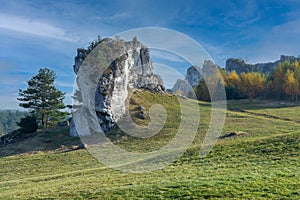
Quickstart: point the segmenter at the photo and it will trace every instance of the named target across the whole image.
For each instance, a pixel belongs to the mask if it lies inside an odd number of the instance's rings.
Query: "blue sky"
[[[67,94],[66,102],[70,103],[74,78],[74,74],[72,68],[77,48],[87,46],[89,41],[96,39],[98,34],[103,37],[110,36],[129,29],[144,27],[162,27],[172,29],[183,33],[191,37],[201,44],[218,65],[224,66],[227,58],[232,57],[242,58],[251,63],[274,61],[282,54],[298,56],[300,52],[300,1],[294,0],[276,1],[251,1],[247,0],[229,1],[193,0],[172,1],[156,0],[148,1],[139,0],[125,1],[103,1],[99,0],[93,1],[44,1],[0,0],[0,109],[17,108],[19,103],[16,101],[18,89],[25,89],[27,80],[31,78],[42,67],[47,67],[54,70],[57,74],[57,86]]]

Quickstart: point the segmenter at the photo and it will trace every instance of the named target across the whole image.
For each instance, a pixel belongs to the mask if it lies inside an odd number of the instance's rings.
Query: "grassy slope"
[[[242,131],[247,132],[246,136],[234,137],[220,140],[207,157],[200,159],[198,154],[203,136],[206,132],[210,114],[209,104],[200,102],[201,125],[193,144],[181,158],[166,168],[148,173],[138,174],[128,174],[108,168],[96,160],[85,150],[68,151],[73,145],[80,144],[79,140],[67,138],[67,129],[57,129],[42,133],[17,144],[7,146],[0,149],[2,157],[0,159],[0,199],[40,199],[45,198],[52,199],[132,199],[137,198],[160,199],[181,198],[179,199],[219,198],[238,199],[253,198],[257,199],[262,198],[279,199],[277,198],[296,199],[300,194],[298,181],[300,176],[299,150],[300,136],[300,110],[298,106],[280,108],[278,104],[260,101],[249,103],[245,101],[229,101],[224,133],[231,131]],[[135,115],[137,106],[142,105],[148,110],[152,102],[158,102],[164,104],[169,115],[165,128],[156,137],[144,140],[137,139],[124,135],[119,130],[115,130],[111,137],[120,147],[133,151],[151,151],[164,145],[176,132],[177,123],[180,117],[176,98],[171,96],[151,95],[147,93],[138,93],[133,96],[131,111]],[[143,120],[135,119],[139,124],[146,124]],[[27,153],[19,155],[14,154],[27,152],[34,151],[36,153]],[[263,115],[266,111],[268,115]]]

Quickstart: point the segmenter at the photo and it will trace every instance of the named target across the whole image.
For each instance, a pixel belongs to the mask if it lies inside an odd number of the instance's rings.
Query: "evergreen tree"
[[[21,132],[22,133],[32,133],[36,132],[36,131],[38,127],[38,125],[36,121],[36,117],[33,115],[29,115],[24,118],[21,118],[21,121],[16,124],[21,128],[19,129]]]
[[[34,114],[38,121],[42,129],[43,128],[48,127],[52,125],[56,124],[56,122],[64,118],[66,113],[61,111],[61,109],[65,108],[63,101],[64,97],[64,93],[57,89],[54,85],[54,83],[56,76],[55,72],[46,68],[44,68],[39,70],[38,74],[34,76],[27,82],[28,86],[27,90],[19,90],[19,96],[18,100],[23,102],[19,104],[21,107],[28,108],[32,114]]]

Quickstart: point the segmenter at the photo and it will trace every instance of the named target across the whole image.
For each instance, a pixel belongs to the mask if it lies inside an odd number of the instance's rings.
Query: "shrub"
[[[17,124],[20,128],[21,133],[31,133],[36,132],[36,131],[38,127],[37,121],[35,116],[34,115],[31,115],[27,116],[23,118],[20,119],[22,120],[18,123]]]

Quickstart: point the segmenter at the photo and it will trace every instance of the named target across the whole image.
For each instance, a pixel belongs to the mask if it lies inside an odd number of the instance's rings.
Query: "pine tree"
[[[21,107],[29,109],[31,113],[35,115],[41,128],[45,128],[55,124],[58,121],[65,117],[66,113],[60,110],[65,108],[63,102],[65,94],[59,90],[54,86],[54,83],[56,76],[55,72],[46,68],[44,68],[39,70],[38,74],[34,76],[27,82],[28,86],[26,90],[19,90],[19,96],[18,100],[23,102],[19,104]]]

